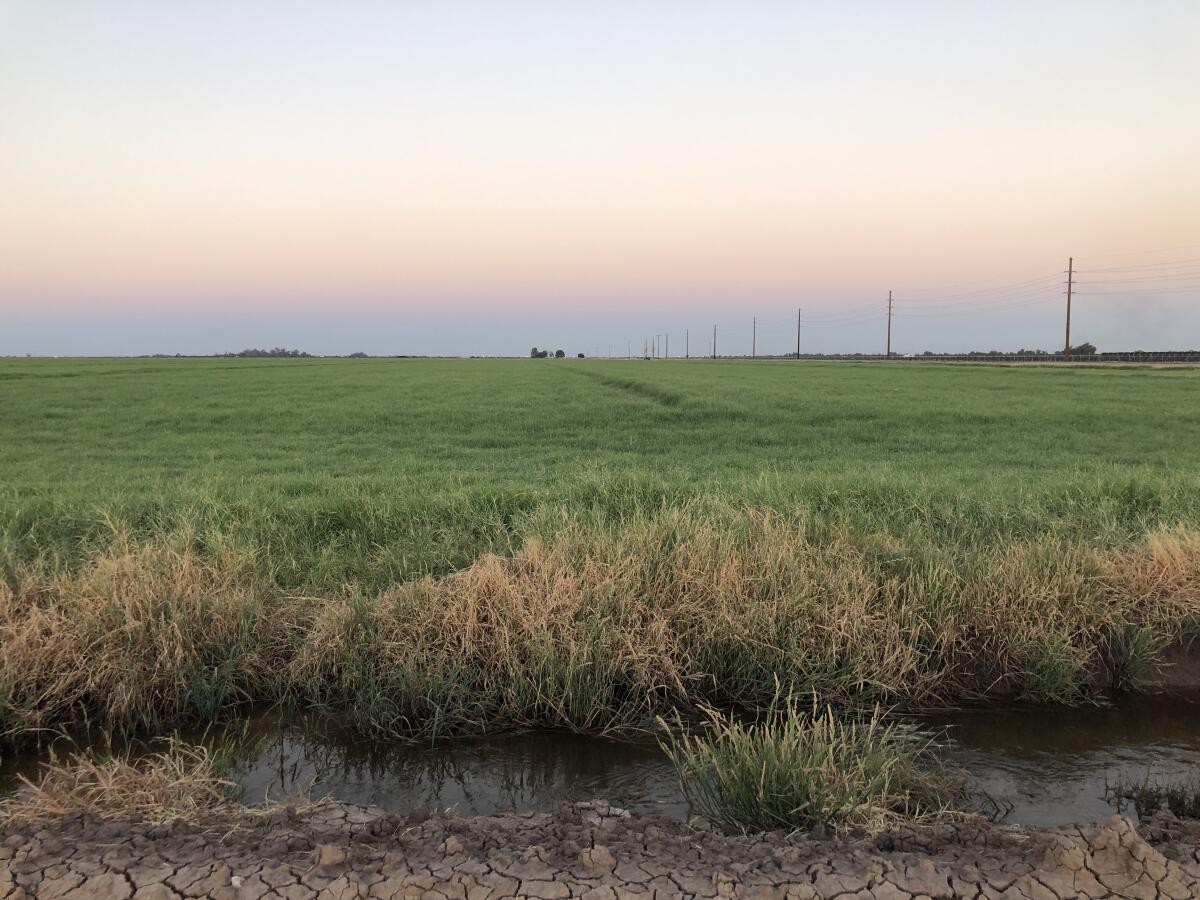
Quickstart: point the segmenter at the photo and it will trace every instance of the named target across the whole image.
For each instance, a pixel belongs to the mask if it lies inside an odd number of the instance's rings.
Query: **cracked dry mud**
[[[162,826],[70,816],[51,822],[11,824],[3,830],[0,898],[75,898],[156,900],[184,897],[241,898],[458,898],[464,900],[643,897],[918,898],[1187,898],[1200,897],[1200,828],[1160,818],[1139,832],[1127,819],[1115,817],[1100,825],[1037,831],[1015,827],[948,825],[904,828],[864,842],[822,841],[779,835],[740,837],[693,830],[666,819],[632,816],[599,801],[562,807],[557,813],[466,818],[447,815],[398,817],[376,810],[328,802],[304,813],[282,811],[232,829],[217,822]]]

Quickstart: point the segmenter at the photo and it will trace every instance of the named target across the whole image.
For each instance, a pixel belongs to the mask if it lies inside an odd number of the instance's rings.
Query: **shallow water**
[[[455,809],[464,814],[552,810],[559,802],[603,798],[633,810],[684,818],[688,811],[671,767],[652,738],[622,741],[555,732],[537,732],[442,742],[434,746],[401,742],[364,740],[324,719],[269,712],[251,717],[224,730],[236,761],[233,774],[249,802],[284,798],[303,789],[402,813],[418,807]],[[1123,778],[1174,777],[1200,772],[1200,696],[1134,697],[1109,707],[972,710],[915,717],[913,723],[936,738],[947,761],[966,770],[976,788],[986,792],[1013,823],[1047,825],[1100,820],[1118,810],[1106,799],[1106,786]],[[0,780],[11,789],[18,771],[32,771],[37,757],[26,754],[0,765]]]
[[[1146,778],[1176,778],[1200,775],[1200,695],[1126,697],[1114,705],[1102,707],[975,710],[926,716],[923,723],[938,730],[948,738],[947,758],[968,772],[974,786],[986,792],[1008,811],[1005,821],[1037,825],[1094,822],[1120,811],[1133,817],[1133,809],[1119,809],[1106,799],[1106,788],[1121,781],[1139,781]]]
[[[246,788],[248,800],[282,796],[313,783],[315,794],[329,793],[339,799],[404,812],[417,807],[454,808],[465,814],[487,814],[499,811],[549,811],[565,800],[605,799],[632,810],[685,818],[687,811],[671,766],[652,739],[628,741],[544,731],[441,742],[433,746],[394,742],[363,742],[344,731],[278,725],[263,741],[259,750],[238,767],[236,778]]]

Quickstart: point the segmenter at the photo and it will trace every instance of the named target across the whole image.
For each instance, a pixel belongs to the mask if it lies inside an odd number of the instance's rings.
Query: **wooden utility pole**
[[[669,333],[664,335],[665,339],[665,348],[664,357],[669,359]]]
[[[752,324],[752,358],[756,358],[756,333],[757,329],[756,324],[756,317],[753,317]]]
[[[799,360],[800,356],[800,340],[801,316],[802,308],[798,308],[797,320],[796,343],[796,359]]]
[[[714,323],[713,330],[712,353],[713,359],[717,359],[717,325]]]
[[[627,339],[627,359],[631,359],[631,341]]]
[[[1069,363],[1071,351],[1071,314],[1073,283],[1073,257],[1069,258],[1067,290],[1066,295],[1066,324],[1064,354],[1064,361]]]
[[[685,329],[685,359],[690,359],[690,331]]]
[[[886,354],[886,358],[890,359],[892,355],[891,350],[892,317],[893,315],[893,292],[889,289],[888,306],[887,335]]]

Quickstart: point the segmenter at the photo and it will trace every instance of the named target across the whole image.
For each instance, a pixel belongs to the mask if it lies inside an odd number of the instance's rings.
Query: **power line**
[[[843,321],[828,323],[829,322],[815,323],[810,320],[806,319],[805,327],[810,329],[814,328],[823,329],[852,327],[863,324],[870,323],[877,323],[880,313],[877,309],[874,313],[866,314],[856,318]]]
[[[1123,266],[1088,268],[1080,271],[1089,272],[1114,272],[1151,269],[1174,268],[1189,266],[1200,262],[1200,257],[1194,257],[1188,259],[1155,263]]]
[[[1091,284],[1120,285],[1136,285],[1148,282],[1185,280],[1200,277],[1200,271],[1189,271],[1180,273],[1157,275],[1148,275],[1132,277],[1126,277],[1118,276],[1106,279],[1102,276],[1100,280],[1086,282]]]
[[[1094,259],[1098,260],[1134,256],[1147,256],[1184,250],[1190,250],[1200,248],[1200,244],[1189,244],[1155,250],[1131,251],[1112,254],[1108,254],[1094,257],[1084,257],[1085,261]]]
[[[909,304],[902,298],[897,298],[897,302],[904,302],[907,308],[930,314],[954,313],[962,311],[967,312],[1001,306],[1017,301],[1022,301],[1058,295],[1062,293],[1065,285],[1065,280],[1052,286],[1035,291],[1014,293],[976,301],[953,304],[933,305]]]
[[[1171,288],[1152,288],[1145,290],[1139,290],[1134,288],[1112,291],[1084,291],[1089,296],[1127,296],[1131,295],[1142,296],[1152,296],[1171,293],[1200,293],[1200,285],[1191,287]]]
[[[877,322],[880,315],[887,314],[886,355],[891,359],[895,317],[912,320],[993,315],[1049,305],[1065,294],[1067,306],[1064,327],[1064,358],[1069,359],[1072,306],[1076,295],[1095,297],[1148,297],[1177,293],[1200,293],[1200,256],[1084,269],[1076,268],[1072,257],[1065,272],[1047,273],[1014,281],[986,280],[972,283],[977,286],[941,294],[895,296],[895,290],[888,291],[886,311],[874,303],[846,306],[830,312],[804,314],[802,307],[797,307],[794,322],[785,319],[752,317],[751,358],[757,358],[758,325],[766,327],[769,345],[781,330],[795,328],[794,357],[801,358],[803,329],[824,329],[851,328]],[[644,354],[647,358],[669,357],[669,332],[647,339]],[[716,324],[708,348],[713,358],[719,358]],[[690,330],[685,330],[685,358],[690,358]],[[1166,250],[1113,255],[1131,256],[1170,252]],[[627,341],[627,356],[632,355]]]
[[[905,295],[897,299],[906,303],[934,307],[944,305],[953,305],[978,299],[985,300],[994,296],[1039,289],[1061,282],[1062,272],[1042,276],[1038,278],[977,291],[948,294],[937,297],[928,297]]]
[[[939,318],[968,316],[1001,312],[1048,303],[1058,298],[1062,292],[1056,290],[1051,294],[1021,298],[1015,298],[1006,300],[1000,303],[940,311],[896,312],[895,315],[907,318]]]
[[[892,320],[893,318],[893,292],[889,289],[888,297],[887,320],[887,343],[886,355],[889,360],[891,356]]]
[[[943,292],[923,296],[920,292],[900,298],[906,302],[913,301],[917,302],[947,300],[955,300],[988,294],[1007,292],[1053,279],[1057,279],[1061,276],[1062,272],[1053,272],[1012,282],[1007,282],[986,287],[972,288],[970,282],[962,289],[953,289]]]
[[[1073,280],[1073,258],[1069,258],[1067,287],[1066,298],[1066,323],[1064,353],[1064,361],[1069,363],[1071,350],[1070,339]]]

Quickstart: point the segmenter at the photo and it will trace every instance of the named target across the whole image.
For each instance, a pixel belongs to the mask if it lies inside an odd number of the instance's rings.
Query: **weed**
[[[675,731],[661,743],[674,765],[691,809],[713,822],[737,830],[795,830],[843,833],[860,830],[877,831],[896,821],[928,818],[948,813],[964,796],[960,782],[943,770],[934,774],[927,746],[895,725],[886,724],[878,707],[869,719],[841,718],[831,707],[803,706],[790,694],[775,698],[760,722],[745,724],[717,711],[708,710],[708,730],[702,734]]]
[[[1147,818],[1164,808],[1179,819],[1200,819],[1200,776],[1180,779],[1170,779],[1147,774],[1141,781],[1127,780],[1108,786],[1106,793],[1108,798],[1121,812],[1126,804],[1131,804],[1139,817]]]

